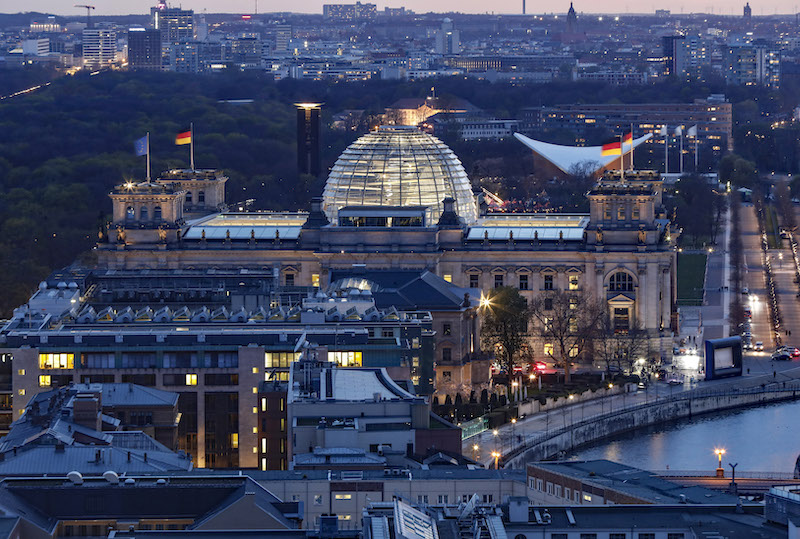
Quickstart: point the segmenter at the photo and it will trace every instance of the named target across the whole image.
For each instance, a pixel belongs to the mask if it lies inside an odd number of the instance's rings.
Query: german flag
[[[632,144],[633,140],[633,136],[632,131],[627,132],[623,137],[623,143],[626,144]]]
[[[601,155],[604,156],[622,155],[622,145],[619,139],[615,138],[606,142],[602,146]]]
[[[192,140],[191,134],[191,130],[188,130],[177,134],[175,142],[176,145],[184,145],[191,144]]]

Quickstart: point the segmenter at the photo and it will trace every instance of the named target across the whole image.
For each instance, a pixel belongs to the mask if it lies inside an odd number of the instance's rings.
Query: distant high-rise
[[[377,14],[377,8],[375,4],[357,2],[354,4],[323,4],[323,18],[338,21],[355,21],[374,20]]]
[[[752,44],[728,46],[723,52],[723,74],[728,84],[749,86],[754,85],[761,85],[778,89],[780,85],[780,75],[781,53],[779,48],[772,44],[759,40]]]
[[[290,42],[292,38],[292,25],[278,25],[275,30],[275,52],[284,52],[288,50]]]
[[[747,2],[743,10],[743,16],[746,22],[750,22],[752,15],[752,9],[749,4],[749,2]]]
[[[577,15],[572,3],[571,1],[570,6],[567,15],[567,34],[573,34],[577,32]]]
[[[116,32],[108,29],[87,28],[82,31],[82,44],[84,67],[89,68],[95,68],[106,67],[112,64],[116,58]]]
[[[526,13],[526,1],[524,0],[522,0],[522,14],[525,15]]]
[[[162,70],[161,35],[159,30],[140,28],[131,28],[128,33],[128,62],[130,69],[137,70]]]
[[[321,172],[320,165],[320,122],[321,104],[317,103],[297,103],[297,141],[298,173],[311,175],[317,178]]]
[[[455,29],[453,21],[446,17],[443,21],[440,29],[436,31],[435,42],[435,50],[437,54],[448,55],[454,55],[461,53],[460,42],[460,35],[459,30]]]
[[[151,11],[153,16],[153,28],[161,32],[162,48],[162,65],[169,66],[175,63],[175,49],[195,40],[193,10],[185,10],[178,8],[170,8],[160,3],[159,6]]]

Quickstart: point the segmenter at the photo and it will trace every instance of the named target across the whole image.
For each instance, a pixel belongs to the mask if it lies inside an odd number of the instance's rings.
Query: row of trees
[[[570,382],[570,364],[578,359],[591,357],[602,361],[609,372],[615,367],[621,370],[631,370],[637,360],[648,353],[649,343],[646,332],[637,326],[621,331],[614,326],[614,321],[606,305],[581,291],[543,291],[532,302],[527,302],[514,287],[495,288],[483,302],[483,321],[481,340],[484,349],[494,351],[498,363],[505,372],[512,373],[515,365],[536,359],[530,352],[529,339],[533,338],[549,345],[546,354],[564,369],[565,382]]]

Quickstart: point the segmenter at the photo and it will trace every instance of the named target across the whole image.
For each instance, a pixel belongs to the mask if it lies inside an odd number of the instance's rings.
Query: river
[[[729,471],[728,463],[738,463],[737,471],[793,472],[796,458],[800,452],[800,402],[794,401],[707,415],[626,433],[571,452],[566,458],[570,460],[606,459],[649,470],[683,470],[710,471],[717,467],[717,457],[714,452],[714,448],[724,448],[723,466]]]

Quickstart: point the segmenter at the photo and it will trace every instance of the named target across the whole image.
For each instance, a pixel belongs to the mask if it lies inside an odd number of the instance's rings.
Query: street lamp
[[[473,460],[476,460],[477,462],[477,455],[479,447],[479,445],[478,444],[474,444],[472,450],[473,448]]]
[[[495,462],[495,469],[499,469],[499,458],[501,455],[501,453],[497,451],[493,451],[491,454],[492,458],[494,458]]]
[[[724,477],[724,469],[722,466],[722,457],[726,452],[726,450],[722,448],[715,448],[714,452],[718,457],[718,467],[716,470],[716,476],[721,478]]]

